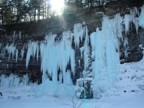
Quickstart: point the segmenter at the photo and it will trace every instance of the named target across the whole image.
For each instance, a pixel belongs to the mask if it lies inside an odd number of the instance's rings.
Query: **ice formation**
[[[2,43],[0,43],[0,49],[2,47]]]
[[[130,14],[132,18],[132,21],[135,27],[137,35],[138,33],[139,26],[138,21],[138,17],[137,17],[139,14],[138,9],[136,7],[130,10]]]
[[[24,58],[24,54],[25,52],[23,47],[21,50],[21,53],[20,54],[22,60]]]
[[[16,49],[16,54],[15,52],[16,58],[16,63],[18,60],[18,49]]]
[[[85,40],[83,49],[84,51],[82,52],[84,52],[83,56],[84,62],[84,66],[83,77],[85,78],[89,76],[87,71],[88,65],[89,67],[89,63],[90,49],[89,42],[88,29],[86,25],[85,30]]]
[[[81,23],[77,23],[79,24],[75,24],[74,27],[74,39],[76,47],[79,48],[79,44],[82,39],[84,35],[83,36],[84,30]]]
[[[127,36],[129,34],[130,28],[133,23],[138,34],[139,25],[144,28],[143,20],[144,18],[144,5],[139,17],[136,16],[139,15],[137,8],[130,10],[130,14],[126,14],[123,18],[120,14],[115,14],[114,18],[110,18],[106,16],[103,17],[102,26],[101,30],[98,28],[96,28],[96,31],[88,35],[88,29],[86,25],[79,23],[74,25],[74,31],[68,30],[69,31],[64,31],[61,35],[57,36],[57,34],[50,34],[46,35],[45,40],[41,41],[35,41],[29,42],[26,48],[24,47],[19,51],[14,44],[6,45],[5,48],[10,58],[14,58],[17,62],[19,57],[24,58],[26,52],[26,69],[29,65],[33,59],[40,60],[41,64],[42,80],[42,84],[39,89],[41,91],[46,85],[52,89],[55,95],[60,85],[59,84],[69,85],[73,85],[72,78],[75,74],[76,62],[76,51],[79,50],[81,59],[84,61],[83,65],[83,76],[80,76],[87,79],[90,76],[86,75],[89,74],[87,70],[89,66],[90,60],[91,59],[92,68],[93,80],[94,88],[93,88],[95,92],[101,92],[106,90],[110,88],[116,82],[119,62],[119,46],[122,44],[125,49],[126,49],[128,45],[128,41]],[[20,81],[21,80],[25,84],[29,83],[28,82],[27,78],[29,77],[25,76],[21,79],[14,75],[10,75],[10,77],[1,76],[1,86],[18,86]],[[79,64],[82,64],[79,59]],[[21,34],[19,34],[20,38],[21,40]],[[15,37],[15,31],[13,36]],[[97,91],[101,89],[103,91]],[[5,81],[5,85],[4,82],[2,82]]]
[[[123,34],[122,36],[123,29],[122,25],[123,21],[123,19],[120,15],[119,13],[115,15],[114,18],[115,19],[111,19],[112,23],[111,24],[113,32],[113,33],[115,36],[115,38],[119,38],[118,39],[123,41]],[[118,45],[119,47],[120,43],[120,41]]]
[[[113,20],[111,20],[106,17],[103,18],[102,26],[102,30],[100,31],[98,27],[96,31],[97,32],[92,33],[90,37],[91,37],[91,40],[92,48],[95,60],[93,64],[93,70],[94,78],[93,85],[94,83],[94,88],[93,88],[96,93],[93,94],[98,94],[98,92],[102,92],[106,90],[111,87],[116,80],[116,77],[118,72],[117,68],[118,70],[119,59],[119,55],[117,51],[118,38],[116,36],[115,32],[116,29],[113,28],[113,23],[112,25]],[[99,97],[97,96],[93,95],[95,96],[93,97]],[[103,91],[98,91],[98,90],[102,90]]]
[[[21,41],[22,36],[20,31],[19,34],[19,38]]]
[[[9,76],[1,75],[0,78],[0,87],[8,88],[9,87],[17,87],[21,85],[28,85],[29,80],[27,75],[25,75],[22,77],[20,77],[16,75],[10,74]]]
[[[65,77],[67,65],[70,63],[71,65],[72,72],[75,72],[75,53],[71,46],[72,42],[71,32],[69,31],[65,31],[64,33],[63,31],[62,38],[59,42],[55,42],[55,39],[57,35],[53,34],[48,35],[46,38],[45,43],[43,41],[40,45],[41,62],[41,69],[43,73],[43,81],[47,78],[47,74],[48,74],[53,78],[51,79],[55,82],[59,81],[57,80],[58,76],[58,70],[59,68],[62,72],[62,74],[64,82],[64,84],[66,79]]]
[[[38,42],[30,42],[28,45],[27,57],[26,62],[26,66],[27,68],[29,63],[31,56],[35,59],[37,54],[37,58],[40,57],[41,61],[42,81],[43,82],[51,82],[52,81],[47,81],[51,76],[52,80],[56,87],[58,84],[63,82],[65,84],[71,84],[71,75],[75,75],[75,51],[80,49],[81,57],[84,61],[84,65],[83,76],[81,77],[87,78],[87,67],[89,67],[90,57],[94,60],[92,63],[92,70],[94,77],[94,91],[97,90],[103,89],[104,91],[109,88],[113,85],[117,78],[117,75],[119,63],[119,47],[122,43],[125,49],[126,49],[128,45],[127,35],[128,35],[130,29],[131,23],[133,23],[137,32],[138,32],[138,18],[137,20],[136,16],[138,13],[137,9],[132,9],[130,13],[131,14],[127,14],[123,17],[119,14],[117,14],[111,19],[106,16],[103,17],[102,26],[102,30],[98,30],[100,29],[98,27],[95,32],[91,33],[89,37],[87,27],[82,25],[81,23],[76,24],[75,23],[73,32],[71,31],[66,31],[61,34],[61,36],[57,36],[56,34],[50,34],[46,36],[44,41],[41,41],[38,45]],[[75,49],[76,50],[73,49],[72,46],[73,39],[74,39]],[[80,41],[81,43],[84,39],[84,45],[80,47]],[[70,65],[71,66],[70,70],[66,70],[68,65]],[[91,44],[92,50],[90,50],[90,48],[89,44]],[[123,35],[123,32],[125,32],[125,35]],[[61,71],[58,73],[59,69]],[[89,39],[90,36],[90,41]]]
[[[130,27],[132,24],[130,23],[133,23],[136,31],[138,34],[138,29],[141,22],[138,21],[138,17],[136,17],[140,14],[139,13],[136,7],[130,10],[130,14],[126,14],[124,17],[125,33],[127,36],[128,31],[129,33]],[[139,18],[141,19],[140,16]]]
[[[13,43],[9,45],[4,46],[6,47],[5,48],[9,56],[8,59],[13,58],[16,56],[17,57],[18,57],[17,53],[16,49],[17,50],[15,45]],[[16,59],[17,61],[17,58]]]
[[[139,22],[139,26],[143,28],[144,28],[144,4],[141,8],[141,12],[139,18],[138,17]]]
[[[124,17],[125,30],[125,34],[127,34],[130,28],[130,22],[132,21],[131,16],[132,15],[126,14]]]
[[[26,56],[26,68],[28,68],[28,65],[32,56],[34,58],[37,57],[38,60],[38,56],[40,56],[38,55],[39,54],[39,46],[38,46],[38,42],[29,42],[29,44],[28,44],[28,51],[27,51],[27,56]],[[22,52],[23,54],[24,52]],[[23,50],[22,51],[23,51]],[[22,56],[23,56],[23,55]]]

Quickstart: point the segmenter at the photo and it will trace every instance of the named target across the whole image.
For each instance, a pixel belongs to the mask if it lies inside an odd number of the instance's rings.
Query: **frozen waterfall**
[[[95,32],[88,33],[88,28],[86,25],[79,23],[74,25],[74,29],[65,31],[58,35],[50,33],[51,34],[46,35],[45,39],[41,41],[29,41],[27,45],[21,49],[17,49],[17,46],[13,43],[5,46],[5,50],[8,56],[8,59],[13,58],[18,61],[20,56],[21,59],[26,59],[25,65],[28,71],[31,60],[35,60],[40,61],[40,66],[42,74],[42,83],[39,87],[45,88],[45,86],[52,87],[52,91],[53,89],[56,94],[58,88],[60,84],[67,85],[73,85],[73,78],[79,78],[76,76],[79,72],[81,78],[85,78],[90,77],[93,81],[93,85],[94,97],[99,97],[95,94],[100,94],[104,92],[116,84],[120,61],[119,59],[120,55],[120,45],[122,45],[126,51],[128,44],[128,37],[130,29],[133,24],[138,34],[139,27],[144,28],[144,5],[141,9],[141,13],[138,13],[138,10],[135,8],[131,10],[129,14],[122,16],[120,14],[116,14],[113,18],[109,18],[109,17],[104,15],[102,21],[102,27],[97,27]],[[21,79],[24,84],[28,83],[23,81],[29,77],[24,77],[20,79],[17,76],[11,75],[8,77],[2,75],[0,78],[0,86],[6,86],[4,87],[13,86],[19,86]],[[82,69],[76,70],[77,65]],[[91,70],[88,70],[90,66]],[[38,89],[42,91],[42,88]],[[24,56],[26,53],[26,58]],[[90,63],[91,61],[91,65],[89,65]],[[93,75],[86,75],[91,74]]]

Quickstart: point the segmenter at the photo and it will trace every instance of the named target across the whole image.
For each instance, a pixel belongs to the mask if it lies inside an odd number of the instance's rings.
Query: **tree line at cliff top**
[[[11,24],[24,22],[28,22],[40,20],[48,18],[53,14],[51,11],[51,7],[49,3],[51,1],[49,0],[1,0],[0,5],[0,21],[1,25]],[[67,7],[71,5],[78,7],[90,9],[90,8],[98,6],[103,6],[107,3],[111,1],[119,1],[117,0],[65,0],[65,5],[66,3]],[[135,0],[118,0],[121,1],[137,1]]]

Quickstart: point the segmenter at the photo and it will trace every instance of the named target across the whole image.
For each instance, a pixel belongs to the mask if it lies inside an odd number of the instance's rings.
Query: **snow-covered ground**
[[[118,77],[118,81],[113,89],[108,90],[108,92],[104,94],[102,98],[98,99],[89,99],[85,100],[77,99],[71,96],[62,96],[60,97],[47,94],[48,95],[36,95],[35,89],[38,85],[21,86],[17,87],[5,88],[0,88],[0,90],[3,94],[3,95],[0,99],[0,108],[144,108],[144,59],[139,62],[124,64],[120,65],[120,73]]]
[[[66,98],[61,98],[48,96],[36,98],[37,97],[21,98],[23,99],[17,98],[1,99],[0,102],[0,108],[143,108],[144,106],[144,94],[138,94],[128,95],[126,94],[122,96],[115,96],[107,97],[100,99],[84,100],[80,100],[76,102],[77,107],[73,107],[73,105],[72,101],[71,101]]]

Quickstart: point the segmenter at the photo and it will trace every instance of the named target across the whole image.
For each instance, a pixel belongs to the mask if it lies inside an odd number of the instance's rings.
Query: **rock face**
[[[140,40],[139,38],[140,41],[140,45],[141,43],[143,47],[144,45],[144,29],[140,28],[139,30],[139,34]]]
[[[120,63],[129,62],[135,62],[140,61],[143,57],[143,50],[142,46],[144,45],[143,42],[144,44],[143,35],[144,31],[143,33],[144,30],[141,28],[140,28],[138,33],[137,34],[135,28],[132,24],[131,29],[128,35],[128,41],[129,45],[128,43],[127,55],[121,59],[125,59],[123,60],[125,61],[121,60],[123,61]]]
[[[45,44],[48,43],[44,41],[45,35],[43,35],[52,32],[57,34],[57,36],[54,40],[58,42],[61,41],[62,31],[67,30],[71,30],[69,31],[73,33],[74,29],[73,30],[73,25],[78,22],[82,22],[85,21],[85,24],[83,24],[83,27],[87,26],[89,30],[88,33],[89,36],[97,27],[102,28],[102,21],[103,14],[109,15],[110,17],[114,17],[114,15],[118,12],[120,12],[123,18],[125,14],[129,13],[130,9],[126,9],[125,13],[123,8],[121,11],[120,9],[116,10],[106,7],[103,13],[100,7],[100,11],[97,11],[99,8],[94,9],[90,11],[84,11],[80,14],[78,14],[71,16],[64,16],[65,20],[61,22],[62,18],[58,17],[54,19],[50,19],[47,21],[43,21],[32,24],[33,23],[26,24],[22,24],[5,26],[5,27],[7,34],[4,33],[5,31],[4,32],[3,30],[3,35],[0,35],[0,74],[5,74],[9,75],[12,73],[21,76],[27,73],[29,77],[31,82],[36,82],[41,83],[42,79],[42,72],[40,65],[42,61],[38,55],[38,60],[35,60],[35,57],[30,57],[29,60],[28,68],[25,67],[28,48],[28,43],[33,41],[37,42],[38,46],[43,40]],[[138,34],[136,30],[134,25],[130,26],[130,30],[127,36],[128,43],[129,43],[125,49],[123,45],[121,48],[121,54],[120,59],[121,57],[121,63],[130,62],[134,62],[139,61],[143,57],[142,48],[140,44],[144,45],[144,40],[143,36],[144,34],[144,30],[139,28],[138,32]],[[73,77],[73,83],[75,84],[76,83],[76,79],[80,78],[83,74],[82,73],[84,70],[84,59],[82,58],[81,57],[83,50],[86,38],[82,38],[79,43],[79,48],[76,48],[76,46],[74,42],[74,39],[72,39],[72,47],[75,51],[75,64],[76,64],[75,68],[76,74],[71,74],[72,79]],[[87,68],[89,73],[92,71],[90,62],[91,62],[95,61],[90,57],[89,58],[89,63]],[[67,64],[66,70],[71,70],[71,66]],[[88,46],[89,44],[89,48],[91,51],[91,44],[89,41]],[[49,79],[52,80],[51,75],[48,74]],[[89,81],[85,86],[89,88]],[[62,79],[61,78],[62,82],[64,82],[64,79]],[[16,30],[16,32],[11,33],[13,32],[12,31]],[[61,70],[59,70],[59,75],[61,72]],[[84,97],[83,94],[85,93],[82,93],[82,97]],[[59,80],[60,80],[60,78],[55,78]],[[85,88],[85,90],[89,90],[89,89]],[[27,28],[27,26],[31,26]],[[44,24],[46,23],[49,25]],[[88,94],[91,95],[92,97],[92,94]],[[44,27],[41,25],[44,25]],[[122,34],[125,35],[125,33]],[[67,18],[70,17],[72,18]],[[18,32],[21,31],[23,32]],[[47,71],[46,74],[48,73]]]

